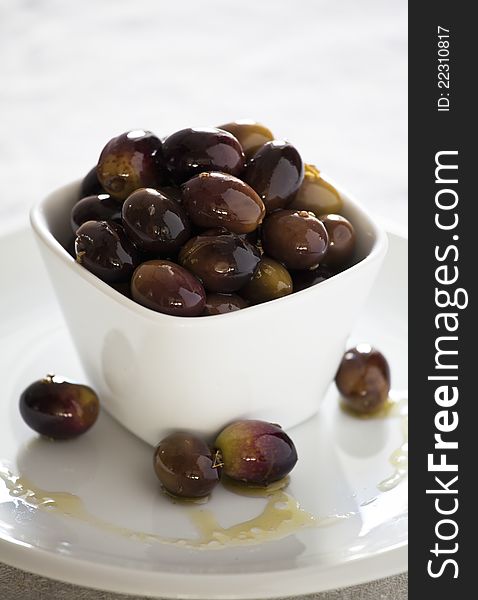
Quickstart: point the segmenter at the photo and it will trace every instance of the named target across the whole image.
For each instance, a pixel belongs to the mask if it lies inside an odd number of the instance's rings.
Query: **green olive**
[[[288,208],[313,212],[318,217],[323,214],[336,213],[340,213],[343,207],[343,201],[339,193],[330,183],[323,179],[319,171],[314,165],[306,164],[305,166],[304,179],[293,200],[288,206]]]
[[[292,279],[286,268],[278,262],[268,257],[263,256],[253,277],[240,292],[242,296],[248,300],[253,304],[257,304],[273,300],[292,293],[293,290]]]
[[[246,159],[248,159],[252,157],[258,149],[266,143],[274,139],[272,132],[266,127],[259,123],[249,119],[243,119],[219,126],[219,129],[224,130],[234,135],[241,145],[245,155]]]

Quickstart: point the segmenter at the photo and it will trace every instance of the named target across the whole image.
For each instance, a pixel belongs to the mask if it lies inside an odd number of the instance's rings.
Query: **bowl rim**
[[[337,185],[333,179],[327,177],[327,181],[337,189],[345,202],[357,209],[366,219],[374,237],[372,248],[368,254],[357,263],[321,283],[280,298],[256,305],[249,306],[245,309],[216,315],[210,315],[205,318],[196,318],[172,315],[155,311],[144,306],[125,296],[76,262],[63,246],[59,243],[50,230],[47,224],[45,206],[53,195],[58,195],[80,185],[81,179],[75,180],[56,189],[33,205],[29,214],[31,227],[39,240],[71,270],[84,280],[95,287],[99,292],[123,306],[126,310],[131,311],[142,317],[155,322],[169,322],[185,327],[205,327],[213,318],[216,323],[218,318],[225,319],[243,319],[248,315],[259,314],[265,310],[274,310],[289,303],[296,302],[307,295],[311,296],[318,293],[325,286],[334,285],[334,281],[340,280],[369,264],[382,259],[385,255],[388,248],[388,238],[384,229],[364,208],[356,199],[341,187]]]

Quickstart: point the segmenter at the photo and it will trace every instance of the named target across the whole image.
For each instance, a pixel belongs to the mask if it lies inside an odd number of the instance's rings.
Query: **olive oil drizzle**
[[[336,515],[323,518],[317,518],[301,508],[298,502],[278,485],[277,489],[267,488],[255,492],[257,496],[263,496],[267,501],[266,505],[259,515],[249,520],[225,527],[219,524],[212,511],[196,507],[182,507],[188,514],[198,533],[197,538],[184,539],[167,537],[159,534],[138,531],[116,525],[93,515],[88,510],[79,496],[65,492],[47,491],[36,486],[25,478],[14,474],[8,469],[0,466],[0,479],[4,484],[10,499],[33,508],[76,519],[112,534],[149,543],[160,543],[194,549],[210,549],[251,545],[282,539],[304,528],[329,526],[353,516],[352,514]]]
[[[404,415],[402,418],[401,426],[403,438],[403,442],[400,447],[393,451],[389,458],[389,462],[395,468],[393,474],[378,484],[378,489],[383,492],[387,492],[394,488],[403,480],[407,477],[408,473],[408,415]]]
[[[377,488],[383,492],[387,492],[393,489],[408,476],[408,394],[406,391],[392,390],[385,404],[376,411],[368,414],[357,413],[343,403],[341,405],[342,410],[354,417],[364,420],[390,418],[397,417],[401,419],[401,429],[403,440],[401,445],[390,454],[389,462],[394,469],[393,473],[384,480],[377,484]]]

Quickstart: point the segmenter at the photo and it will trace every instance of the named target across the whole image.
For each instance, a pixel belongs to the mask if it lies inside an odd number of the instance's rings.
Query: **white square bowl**
[[[291,428],[313,415],[333,378],[345,348],[345,342],[368,295],[387,250],[387,235],[353,199],[341,192],[344,202],[343,214],[354,223],[357,234],[356,264],[345,271],[315,286],[283,298],[228,314],[199,318],[178,317],[157,313],[126,298],[78,264],[64,248],[71,239],[69,211],[77,199],[80,182],[75,182],[59,189],[34,206],[31,212],[31,223],[58,299],[82,364],[104,407],[124,426],[149,444],[155,445],[165,433],[175,429],[190,429],[212,436],[226,424],[238,418],[259,418],[279,423],[285,428]]]

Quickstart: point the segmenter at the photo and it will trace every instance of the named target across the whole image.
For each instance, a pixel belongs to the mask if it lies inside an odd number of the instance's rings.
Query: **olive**
[[[319,217],[327,231],[329,239],[329,245],[323,262],[330,266],[339,267],[343,267],[350,263],[353,257],[355,249],[355,231],[353,225],[346,218],[336,214],[328,214]]]
[[[219,129],[227,131],[236,137],[241,145],[245,155],[246,159],[250,159],[261,146],[274,139],[272,132],[266,127],[259,123],[249,119],[243,119],[219,126]]]
[[[237,176],[241,174],[245,161],[244,153],[237,139],[229,133],[216,128],[198,129],[187,128],[172,134],[163,141],[163,151],[164,163],[175,183],[182,183],[202,172],[209,171],[218,171]]]
[[[144,187],[158,187],[164,181],[164,177],[161,156],[161,140],[149,131],[139,130],[133,130],[122,134],[110,140],[106,145],[101,153],[97,167],[98,178],[105,190],[114,197],[124,201],[134,190]]]
[[[142,188],[133,192],[124,202],[122,210],[123,224],[126,232],[141,251],[165,256],[175,253],[190,237],[190,228],[188,219],[182,207],[173,199],[161,192],[151,188]]]
[[[133,299],[140,304],[158,312],[179,316],[189,317],[201,315],[205,306],[205,291],[200,282],[184,268],[168,260],[150,260],[139,265],[132,276],[131,289]]]
[[[306,164],[304,179],[292,202],[289,204],[289,208],[300,210],[311,211],[317,216],[330,213],[340,213],[343,207],[343,201],[338,191],[329,183],[321,177],[320,172],[315,166]]]
[[[206,302],[203,314],[205,316],[228,313],[229,312],[233,312],[247,307],[248,303],[241,297],[235,294],[227,294],[211,293],[206,296]]]
[[[114,284],[110,284],[112,288],[114,288],[117,292],[126,297],[130,299],[132,299],[131,288],[131,281],[129,278],[127,281],[119,283]]]
[[[256,191],[263,201],[268,213],[280,208],[284,208],[293,198],[300,186],[304,176],[304,167],[300,155],[294,146],[284,141],[271,141],[262,146],[248,163],[244,173],[243,179]]]
[[[289,269],[315,269],[324,258],[328,245],[328,236],[324,224],[310,212],[290,210],[278,210],[265,219],[262,228],[262,245],[266,254],[281,262]]]
[[[203,282],[205,289],[210,292],[232,293],[243,287],[252,277],[260,259],[257,249],[246,240],[232,233],[213,235],[206,233],[195,237],[188,241],[179,254],[179,263],[194,274]]]
[[[183,200],[182,199],[182,193],[180,187],[175,186],[171,185],[164,185],[157,188],[157,190],[167,197],[175,201],[179,204],[182,204]]]
[[[192,434],[181,432],[175,432],[163,439],[156,448],[154,453],[153,464],[156,475],[167,492],[175,496],[193,499],[208,496],[219,482],[221,469],[215,458],[214,454],[203,440]]]
[[[111,221],[121,223],[121,205],[118,201],[114,199],[108,194],[98,194],[85,197],[80,200],[73,206],[70,218],[72,230],[76,234],[77,229],[84,223],[88,221]]]
[[[217,437],[214,445],[219,451],[218,459],[221,461],[224,475],[247,484],[259,486],[266,486],[273,482],[284,478],[293,468],[297,461],[297,453],[294,444],[290,438],[279,425],[257,420],[241,420],[228,425]]]
[[[80,186],[79,193],[79,199],[89,196],[103,194],[105,192],[100,183],[97,176],[97,169],[95,165],[87,174],[83,179]]]
[[[260,227],[258,227],[258,228],[251,232],[244,234],[239,234],[239,236],[247,241],[253,245],[257,246],[257,247],[260,252],[260,243],[261,245],[260,236]]]
[[[387,361],[383,354],[368,344],[360,344],[345,352],[335,378],[337,387],[343,398],[345,406],[358,413],[367,414],[375,412],[387,402],[391,382],[390,377],[390,369]]]
[[[205,172],[194,177],[184,184],[182,189],[184,205],[193,223],[197,226],[207,228],[221,227],[238,234],[243,234],[255,231],[265,216],[265,208],[263,202],[252,188],[234,176],[217,172]]]
[[[336,274],[327,267],[321,265],[315,269],[311,270],[293,271],[291,274],[292,276],[294,292],[297,292],[322,282],[323,282]]]
[[[40,434],[55,439],[67,439],[75,437],[87,431],[96,421],[99,411],[99,401],[95,392],[89,386],[73,383],[48,374],[44,379],[36,381],[27,387],[21,394],[19,405],[21,415],[27,425]]]
[[[253,277],[241,290],[242,295],[253,304],[257,304],[273,300],[292,293],[293,287],[291,275],[283,265],[270,258],[263,256],[261,259]]]
[[[127,237],[122,226],[113,222],[99,221],[88,221],[79,227],[76,233],[75,247],[76,261],[107,283],[119,283],[129,279],[139,261],[138,252],[134,245]]]

